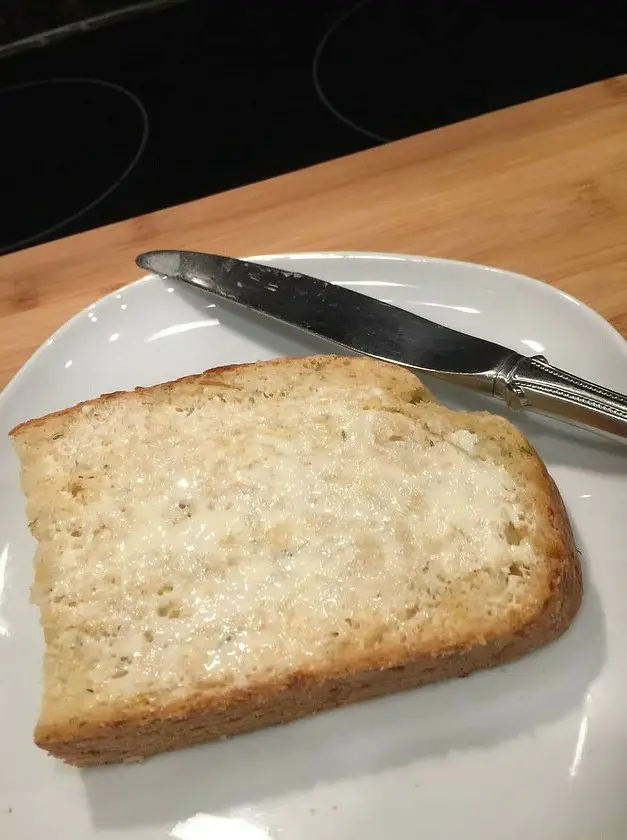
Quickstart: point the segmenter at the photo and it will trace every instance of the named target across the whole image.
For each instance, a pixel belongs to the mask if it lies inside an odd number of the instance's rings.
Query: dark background
[[[0,228],[0,252],[14,250],[279,174],[516,103],[627,71],[627,1],[518,3],[469,0],[323,0],[297,3],[293,0],[190,0],[155,6],[131,16],[60,37],[46,36],[44,45],[11,50],[10,44],[93,14],[124,8],[124,4],[92,0],[37,5],[39,12],[28,14],[29,3],[6,0],[0,27],[0,131],[2,224]]]

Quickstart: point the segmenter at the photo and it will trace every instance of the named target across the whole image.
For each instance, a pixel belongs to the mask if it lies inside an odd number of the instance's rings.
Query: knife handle
[[[495,382],[495,396],[500,396],[513,409],[527,408],[555,416],[579,426],[583,426],[627,443],[627,396],[603,387],[552,366],[543,356],[515,356],[506,369],[499,372]]]

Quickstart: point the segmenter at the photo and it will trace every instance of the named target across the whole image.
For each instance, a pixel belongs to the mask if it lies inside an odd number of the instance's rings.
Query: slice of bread
[[[398,367],[360,358],[325,356],[234,366],[127,393],[112,394],[19,426],[11,432],[20,458],[30,527],[38,542],[33,600],[40,607],[46,643],[43,704],[35,743],[71,764],[84,765],[130,760],[283,721],[367,698],[499,665],[556,638],[569,626],[581,600],[581,575],[568,521],[558,491],[532,447],[508,421],[488,414],[457,413],[436,403],[414,374]]]

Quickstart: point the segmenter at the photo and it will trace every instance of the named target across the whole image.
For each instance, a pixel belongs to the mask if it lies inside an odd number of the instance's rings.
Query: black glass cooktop
[[[1,190],[0,252],[13,250],[256,181],[499,108],[627,71],[624,43],[627,3],[556,2],[519,5],[475,0],[360,0],[319,0],[314,5],[287,0],[231,0],[227,3],[189,0],[153,10],[0,57]]]

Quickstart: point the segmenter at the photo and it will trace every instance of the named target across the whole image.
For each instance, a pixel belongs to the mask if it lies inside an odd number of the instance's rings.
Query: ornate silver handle
[[[512,409],[528,408],[556,416],[574,424],[587,427],[627,443],[627,396],[595,384],[552,366],[543,356],[524,357],[515,355],[499,373],[495,380],[494,394],[501,397]]]

